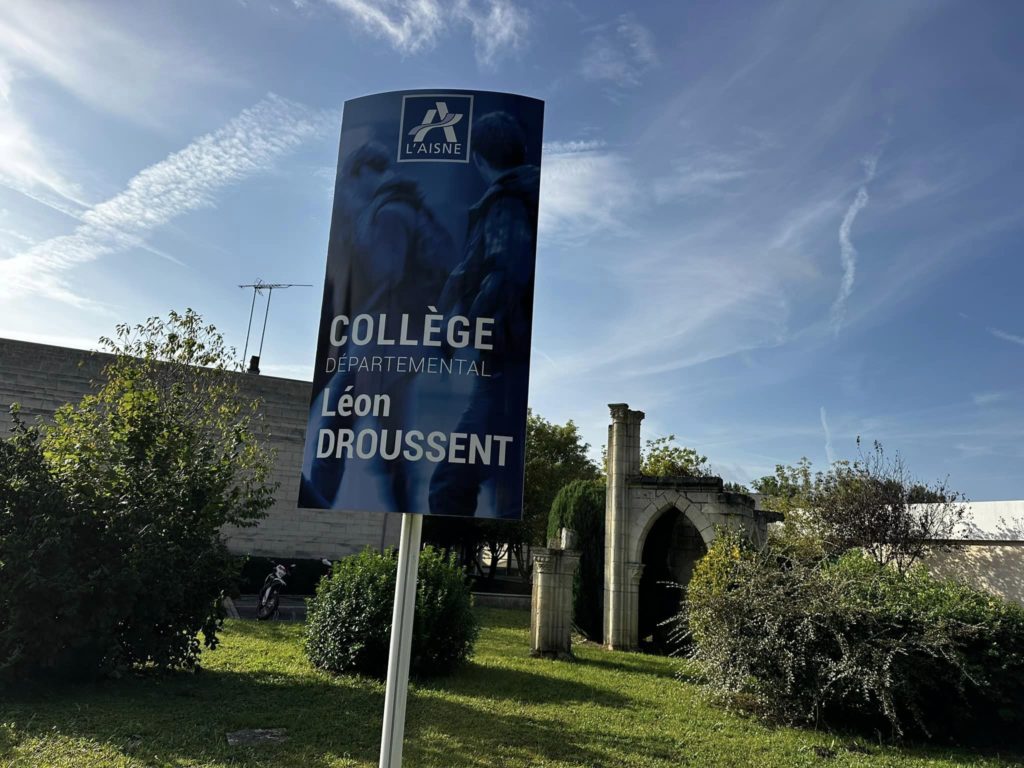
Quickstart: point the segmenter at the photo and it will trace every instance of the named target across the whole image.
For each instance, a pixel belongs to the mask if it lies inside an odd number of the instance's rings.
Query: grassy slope
[[[614,768],[621,766],[928,766],[1020,766],[1024,761],[936,749],[870,748],[867,755],[843,749],[851,740],[796,729],[770,728],[703,704],[695,686],[673,679],[677,664],[664,658],[609,652],[584,644],[576,664],[529,659],[525,613],[483,611],[485,626],[474,661],[451,679],[415,686],[410,696],[405,765],[411,768],[457,768],[463,766]],[[82,687],[5,697],[0,703],[0,765],[24,768],[134,768],[142,766],[317,768],[376,765],[383,691],[379,682],[356,678],[331,679],[312,670],[302,655],[299,624],[233,622],[229,624],[221,650],[203,656],[205,669],[199,674],[112,682],[98,687]],[[227,731],[257,727],[285,727],[291,739],[285,744],[252,748],[229,748],[224,738]],[[813,752],[816,745],[832,747],[836,757],[824,759]]]

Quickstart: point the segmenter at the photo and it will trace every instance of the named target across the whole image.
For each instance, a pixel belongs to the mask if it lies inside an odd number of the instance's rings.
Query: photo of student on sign
[[[443,94],[408,92],[367,97],[346,103],[319,338],[302,473],[300,506],[518,519],[521,515],[524,444],[536,243],[542,103],[532,99],[480,92]]]

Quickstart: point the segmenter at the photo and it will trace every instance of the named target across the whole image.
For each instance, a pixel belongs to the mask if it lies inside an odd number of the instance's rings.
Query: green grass
[[[697,686],[675,678],[680,663],[659,657],[605,651],[590,644],[579,645],[575,664],[529,658],[526,613],[483,610],[484,628],[473,661],[452,677],[413,686],[410,695],[404,764],[410,768],[457,768],[465,766],[597,768],[707,766],[1021,766],[1022,758],[938,748],[894,747],[865,744],[868,754],[847,749],[855,740],[807,730],[768,727],[752,719],[728,713],[702,702]],[[202,672],[155,678],[137,677],[95,686],[75,686],[6,696],[0,703],[0,766],[27,768],[136,768],[140,766],[310,768],[377,765],[383,687],[366,678],[332,678],[312,670],[302,654],[300,624],[229,622],[220,649],[204,655]],[[272,746],[232,748],[225,741],[227,731],[262,727],[288,728],[289,742]],[[819,757],[814,747],[831,748],[834,757]]]

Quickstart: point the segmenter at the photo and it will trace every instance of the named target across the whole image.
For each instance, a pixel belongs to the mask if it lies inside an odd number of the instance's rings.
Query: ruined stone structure
[[[754,499],[745,494],[725,492],[721,478],[654,478],[641,475],[641,442],[640,425],[645,413],[629,409],[627,404],[610,404],[612,422],[609,428],[605,541],[604,644],[611,649],[636,649],[645,638],[659,639],[659,623],[677,611],[680,591],[666,588],[664,582],[686,584],[696,563],[721,529],[736,530],[758,542],[765,541],[770,514],[755,510]]]
[[[548,548],[534,550],[531,610],[531,655],[562,659],[572,658],[571,639],[573,608],[573,580],[582,554],[575,548],[574,533],[562,529],[560,539],[548,541]]]

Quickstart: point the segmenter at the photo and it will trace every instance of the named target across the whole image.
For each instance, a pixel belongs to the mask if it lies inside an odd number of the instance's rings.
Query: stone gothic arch
[[[698,531],[705,547],[709,547],[720,529],[737,530],[757,541],[764,541],[769,516],[755,509],[753,499],[745,494],[725,492],[721,478],[670,477],[666,478],[645,477],[640,473],[641,457],[640,424],[644,417],[644,412],[631,410],[626,404],[612,404],[608,443],[608,482],[605,525],[604,644],[612,649],[636,649],[639,645],[639,586],[643,571],[643,550],[650,531],[667,512],[678,510]]]
[[[693,524],[700,534],[705,546],[710,547],[715,535],[714,526],[697,504],[692,503],[683,495],[673,491],[659,493],[634,519],[631,524],[632,529],[630,559],[634,562],[640,562],[643,548],[652,527],[666,513],[676,509]]]

